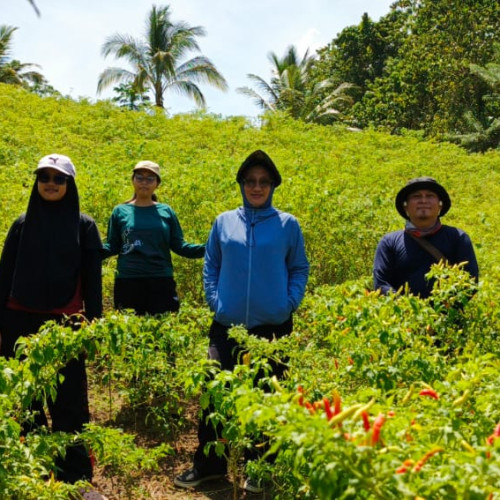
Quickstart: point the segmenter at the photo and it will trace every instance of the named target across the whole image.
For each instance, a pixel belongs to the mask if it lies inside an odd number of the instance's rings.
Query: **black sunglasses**
[[[39,173],[38,175],[37,173],[37,178],[38,182],[43,183],[47,183],[52,182],[57,185],[65,185],[67,182],[68,178],[69,177],[61,174],[56,174],[52,176],[50,174],[46,173]]]

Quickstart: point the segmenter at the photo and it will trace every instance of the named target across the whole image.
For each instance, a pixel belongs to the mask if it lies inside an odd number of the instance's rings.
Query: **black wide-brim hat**
[[[442,204],[440,216],[444,216],[449,210],[451,206],[451,200],[445,188],[438,183],[433,177],[419,177],[410,180],[398,193],[396,197],[395,204],[398,213],[405,219],[409,220],[403,203],[406,202],[409,195],[414,192],[423,189],[431,191],[437,194]]]
[[[260,166],[267,170],[273,180],[274,187],[277,187],[281,184],[282,180],[280,173],[272,160],[263,150],[256,150],[246,158],[240,167],[237,173],[236,181],[241,184],[245,177],[246,171],[252,167],[256,166]]]

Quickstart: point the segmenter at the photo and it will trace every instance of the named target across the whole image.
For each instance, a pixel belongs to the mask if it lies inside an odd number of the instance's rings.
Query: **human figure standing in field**
[[[270,340],[291,334],[293,327],[292,315],[302,301],[309,273],[309,265],[305,252],[303,235],[295,217],[272,207],[273,192],[282,182],[281,176],[272,160],[265,152],[258,150],[249,155],[238,170],[236,179],[243,197],[243,206],[234,210],[225,212],[218,216],[212,228],[207,245],[203,272],[205,293],[208,304],[215,315],[209,331],[209,358],[218,361],[222,370],[233,370],[243,349],[236,341],[228,336],[228,330],[235,325],[244,325],[251,334]],[[226,458],[217,456],[212,446],[207,457],[203,450],[206,444],[216,440],[222,429],[216,430],[206,419],[210,412],[209,408],[203,414],[199,422],[198,434],[199,444],[195,454],[193,467],[176,477],[174,482],[177,486],[187,488],[196,486],[207,480],[224,476],[227,471]],[[261,485],[247,478],[244,486],[247,491],[256,492],[262,491]],[[280,377],[285,369],[283,364],[271,364],[275,375]]]
[[[181,256],[189,258],[203,258],[205,251],[205,244],[192,244],[185,242],[182,230],[176,214],[168,204],[159,203],[155,192],[161,181],[159,164],[146,160],[136,164],[131,175],[134,192],[133,198],[117,206],[113,210],[108,225],[107,241],[104,247],[104,257],[118,254],[118,259],[114,287],[114,304],[117,309],[132,309],[139,315],[179,311],[179,302],[173,272],[171,251]]]
[[[67,322],[76,328],[84,315],[89,321],[102,315],[101,264],[100,252],[102,245],[97,227],[93,219],[80,212],[78,192],[75,182],[76,169],[68,157],[60,154],[51,154],[41,159],[35,172],[36,178],[29,201],[27,211],[13,223],[6,238],[0,262],[0,330],[2,339],[1,354],[7,358],[14,357],[15,344],[19,337],[36,333],[46,321],[53,320],[62,323]],[[58,384],[55,400],[47,400],[52,422],[52,430],[73,433],[82,431],[84,425],[90,421],[85,363],[83,354],[73,359],[61,370],[64,380]],[[56,476],[59,480],[70,483],[92,479],[92,468],[89,453],[82,443],[68,447],[65,457],[58,457]],[[39,401],[33,404],[34,421],[27,430],[32,430],[39,426],[49,426],[43,404]],[[83,498],[105,498],[93,490]],[[78,321],[70,321],[75,316]]]
[[[440,218],[448,212],[451,206],[451,201],[446,189],[431,177],[420,177],[411,180],[397,194],[395,204],[398,213],[407,220],[405,229],[387,234],[380,240],[375,255],[373,272],[375,289],[379,289],[385,294],[398,291],[407,284],[411,293],[424,298],[430,295],[433,283],[426,280],[425,275],[429,272],[431,265],[442,259],[451,264],[466,262],[465,269],[478,280],[479,271],[475,253],[469,236],[461,229],[441,224]]]

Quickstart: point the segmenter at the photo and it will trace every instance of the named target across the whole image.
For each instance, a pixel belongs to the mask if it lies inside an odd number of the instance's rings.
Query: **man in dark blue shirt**
[[[433,263],[437,263],[439,252],[451,264],[466,262],[465,269],[477,280],[479,272],[478,266],[471,240],[465,232],[457,228],[441,224],[440,218],[446,214],[451,206],[451,201],[446,189],[430,177],[420,177],[411,180],[397,194],[395,204],[399,214],[407,220],[405,229],[387,234],[380,240],[376,250],[373,273],[375,289],[379,289],[385,294],[398,291],[407,283],[411,293],[425,298],[429,296],[432,289],[432,283],[424,278]],[[437,249],[433,255],[425,246],[426,241]]]

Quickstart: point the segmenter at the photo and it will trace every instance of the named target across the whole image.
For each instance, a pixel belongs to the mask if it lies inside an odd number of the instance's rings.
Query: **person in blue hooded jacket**
[[[280,211],[272,206],[273,191],[281,184],[281,176],[273,161],[265,152],[258,150],[248,156],[239,169],[236,178],[243,197],[243,206],[220,214],[213,225],[207,242],[203,273],[205,293],[208,304],[214,315],[209,334],[209,358],[218,361],[222,370],[232,370],[238,361],[241,349],[234,339],[228,337],[228,330],[235,325],[243,325],[250,333],[270,340],[291,334],[293,327],[292,315],[303,298],[309,273],[309,264],[305,253],[304,240],[298,221],[293,215]],[[225,457],[217,457],[212,446],[208,455],[203,452],[205,444],[216,439],[217,433],[204,414],[199,423],[198,433],[199,445],[195,454],[193,467],[174,479],[174,483],[181,487],[194,487],[207,480],[222,477],[228,471]],[[252,492],[263,491],[259,485],[247,479],[245,489]],[[284,364],[271,364],[274,374],[280,377],[284,369]]]

